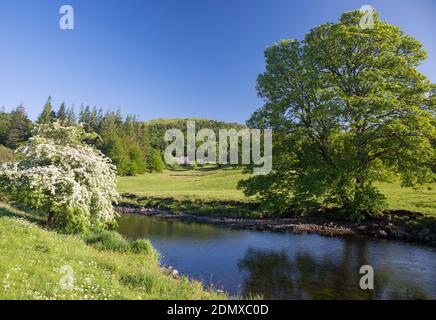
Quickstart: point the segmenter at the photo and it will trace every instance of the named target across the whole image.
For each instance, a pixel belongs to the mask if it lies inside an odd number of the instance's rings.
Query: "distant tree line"
[[[81,124],[88,135],[88,144],[92,145],[109,157],[116,166],[119,175],[133,175],[147,172],[162,172],[165,168],[165,164],[162,158],[163,153],[169,142],[164,141],[164,133],[170,129],[179,129],[186,133],[186,120],[195,120],[197,131],[203,128],[213,129],[218,136],[219,129],[243,129],[242,125],[205,119],[158,119],[144,122],[139,120],[133,115],[123,116],[120,110],[103,112],[103,109],[86,105],[82,105],[77,115],[73,107],[67,107],[63,102],[56,111],[49,96],[36,121],[37,124],[47,124],[58,122],[62,125],[67,127]],[[4,110],[0,110],[0,145],[4,146],[0,151],[0,163],[10,159],[13,150],[30,138],[34,123],[28,118],[24,106],[21,105],[8,114]],[[5,160],[1,161],[2,155]]]
[[[53,108],[51,98],[49,97],[36,121],[37,124],[47,124],[57,122],[66,127],[80,123],[89,135],[88,143],[100,150],[111,159],[117,168],[118,174],[123,175],[131,175],[143,173],[147,171],[162,171],[163,162],[159,151],[153,150],[150,146],[148,134],[146,125],[131,115],[123,118],[120,111],[109,111],[105,113],[96,107],[82,106],[77,117],[73,107],[66,108],[65,102],[61,104],[57,111]],[[10,113],[2,111],[0,115],[0,144],[10,149],[15,149],[22,143],[29,139],[33,123],[28,118],[22,104]],[[160,160],[159,165],[155,165]]]

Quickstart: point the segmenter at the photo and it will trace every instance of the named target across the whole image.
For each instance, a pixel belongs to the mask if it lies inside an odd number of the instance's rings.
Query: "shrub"
[[[165,168],[165,163],[164,163],[160,154],[158,150],[152,150],[150,158],[150,162],[149,166],[151,171],[162,173]]]
[[[133,241],[131,245],[131,248],[134,253],[142,253],[151,256],[157,256],[157,252],[154,249],[150,241],[146,239],[140,239]]]
[[[130,250],[130,245],[128,241],[123,238],[118,232],[105,230],[99,230],[97,231],[93,231],[88,233],[84,236],[84,240],[87,244],[91,244],[100,250],[104,250],[122,252],[126,252]]]

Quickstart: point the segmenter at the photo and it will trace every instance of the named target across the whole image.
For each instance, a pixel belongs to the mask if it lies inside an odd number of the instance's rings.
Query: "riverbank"
[[[304,232],[311,232],[325,235],[340,236],[359,234],[372,237],[401,240],[436,245],[436,184],[429,184],[418,189],[410,188],[402,188],[398,182],[382,183],[376,185],[387,199],[390,210],[386,211],[383,215],[365,220],[361,223],[355,223],[348,220],[349,215],[339,214],[333,210],[321,214],[317,212],[308,215],[300,216],[298,210],[278,219],[262,207],[259,201],[251,197],[247,197],[237,187],[239,181],[250,177],[240,169],[229,167],[200,167],[195,170],[166,170],[160,174],[149,173],[136,176],[118,178],[118,190],[122,195],[120,206],[130,211],[140,208],[139,214],[148,214],[170,219],[174,218],[216,224],[234,228],[241,228],[257,230]]]
[[[86,244],[82,237],[62,234],[43,228],[43,218],[32,212],[18,209],[0,201],[0,299],[16,300],[39,299],[120,300],[129,299],[227,299],[226,295],[217,292],[204,290],[202,283],[188,279],[167,268],[161,266],[157,255],[148,250],[143,250],[138,253],[130,250],[121,252]]]
[[[360,222],[355,222],[344,220],[338,220],[333,213],[327,212],[320,214],[312,214],[290,218],[249,218],[215,217],[178,212],[166,211],[151,207],[137,206],[130,204],[124,204],[116,207],[117,212],[124,214],[137,214],[157,217],[164,219],[177,219],[183,221],[190,221],[213,224],[231,228],[263,231],[284,232],[309,233],[315,233],[326,236],[340,236],[361,235],[383,239],[398,240],[423,243],[427,245],[436,246],[436,222],[433,218],[425,217],[422,214],[403,210],[389,211],[379,218],[373,218]]]

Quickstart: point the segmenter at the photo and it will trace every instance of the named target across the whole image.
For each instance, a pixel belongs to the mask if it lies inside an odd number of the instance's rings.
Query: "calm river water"
[[[308,234],[278,233],[240,230],[233,230],[212,225],[161,219],[137,215],[124,215],[119,218],[119,232],[129,239],[148,238],[162,255],[162,263],[167,266],[172,266],[187,276],[201,281],[206,285],[213,284],[215,288],[223,290],[233,295],[251,296],[261,296],[268,299],[382,299],[405,298],[436,299],[436,249],[407,243],[352,237],[339,238]],[[361,290],[359,286],[359,268],[363,265],[371,265],[374,269],[374,290]]]

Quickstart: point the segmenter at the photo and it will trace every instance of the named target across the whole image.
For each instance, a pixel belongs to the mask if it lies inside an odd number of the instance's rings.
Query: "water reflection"
[[[190,277],[201,280],[207,285],[211,280],[217,288],[223,289],[233,295],[260,296],[270,299],[425,299],[436,297],[436,249],[402,243],[351,237],[343,238],[332,238],[311,234],[276,233],[241,230],[232,230],[206,224],[172,221],[134,215],[125,215],[119,218],[119,232],[129,238],[149,238],[162,255],[162,260],[164,264],[173,266]],[[359,268],[366,263],[374,268],[375,290],[361,290],[359,286],[360,277]]]
[[[188,239],[192,238],[199,239],[205,239],[225,237],[233,234],[225,231],[229,231],[222,228],[217,228],[211,225],[178,221],[176,220],[167,220],[131,214],[133,215],[123,215],[118,221],[118,231],[129,238],[135,239],[143,237],[145,235],[153,235],[154,238],[160,238],[165,239],[169,238],[178,239]]]
[[[241,293],[245,296],[261,296],[267,299],[427,299],[432,298],[412,283],[405,283],[395,276],[395,271],[388,268],[377,269],[374,279],[375,285],[374,290],[362,290],[359,286],[360,275],[359,271],[360,265],[367,264],[366,253],[366,247],[363,243],[353,244],[347,241],[341,260],[333,259],[326,255],[319,259],[306,251],[298,252],[293,259],[284,251],[275,251],[251,248],[247,252],[243,259],[238,262],[238,266],[245,274]],[[357,250],[358,260],[354,259],[353,250]]]

